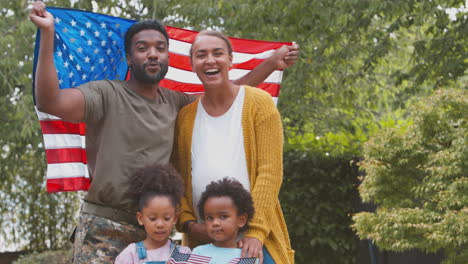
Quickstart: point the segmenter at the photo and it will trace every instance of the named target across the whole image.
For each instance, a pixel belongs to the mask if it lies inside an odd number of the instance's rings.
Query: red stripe
[[[172,67],[188,71],[192,71],[192,69],[190,59],[188,56],[178,54],[174,53],[170,53],[169,65]],[[265,60],[263,59],[252,59],[243,63],[234,64],[233,67],[235,69],[240,69],[251,70],[257,66]]]
[[[281,87],[280,84],[272,83],[262,83],[256,87],[266,91],[267,92],[273,97],[279,97],[280,87]]]
[[[263,59],[252,59],[245,62],[236,64],[233,64],[233,68],[236,69],[240,69],[251,70],[258,66],[260,64],[265,60]]]
[[[189,71],[192,71],[192,69],[189,56],[187,56],[175,53],[170,53],[169,64],[172,67]]]
[[[158,84],[162,87],[181,92],[196,93],[204,92],[204,89],[202,84],[192,84],[181,82],[175,81],[168,79],[164,79]]]
[[[267,50],[276,49],[284,45],[292,45],[292,42],[276,42],[256,40],[228,37],[232,44],[235,52],[249,53],[251,54],[256,53],[260,53]],[[189,43],[192,43],[198,33],[199,32],[183,29],[166,26],[167,31],[170,38]]]
[[[160,83],[160,86],[163,87],[173,90],[174,90],[182,92],[195,93],[199,93],[204,92],[203,85],[201,84],[191,84],[180,82],[175,81],[167,79],[163,79]],[[280,88],[280,85],[275,83],[262,83],[257,87],[266,91],[273,97],[278,97]]]
[[[51,193],[69,191],[74,191],[85,190],[89,189],[90,183],[91,185],[91,181],[89,178],[81,177],[74,177],[72,178],[63,178],[51,179],[47,179],[47,192]]]
[[[61,120],[48,120],[44,121],[40,121],[40,123],[42,130],[43,134],[74,134],[85,135],[85,123],[74,123]]]
[[[79,148],[63,148],[59,149],[46,149],[45,152],[46,150],[47,163],[52,164],[60,163],[79,162],[85,164],[87,164],[87,160],[86,153],[85,149]]]

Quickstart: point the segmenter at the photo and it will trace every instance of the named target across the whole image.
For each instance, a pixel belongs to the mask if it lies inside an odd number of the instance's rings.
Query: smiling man
[[[195,99],[191,96],[161,87],[159,83],[167,73],[169,56],[168,48],[169,40],[165,27],[159,22],[152,20],[135,23],[125,34],[125,47],[127,63],[131,71],[131,77],[128,81],[114,80],[105,80],[89,82],[75,88],[60,90],[53,57],[54,47],[54,19],[42,1],[33,2],[29,18],[40,30],[40,47],[36,73],[36,102],[39,110],[59,117],[63,120],[86,123],[86,149],[89,173],[93,180],[84,200],[74,242],[74,263],[113,263],[115,258],[128,244],[142,240],[145,232],[138,226],[135,216],[136,211],[130,199],[124,195],[128,187],[128,179],[138,169],[155,163],[168,164],[173,145],[174,128],[178,110]],[[241,80],[249,85],[258,85],[274,70],[285,65],[292,65],[297,58],[297,47],[285,46]]]

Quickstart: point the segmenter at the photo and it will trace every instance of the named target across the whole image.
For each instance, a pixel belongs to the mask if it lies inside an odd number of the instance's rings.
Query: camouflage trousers
[[[74,250],[73,263],[88,263],[92,264],[97,263],[113,263],[118,254],[130,244],[143,240],[145,237],[145,230],[131,224],[117,222],[104,218],[90,214],[85,213],[81,213],[80,219],[76,229],[74,240]]]

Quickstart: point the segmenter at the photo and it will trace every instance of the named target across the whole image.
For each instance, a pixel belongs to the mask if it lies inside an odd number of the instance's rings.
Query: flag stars
[[[82,75],[82,80],[85,80],[87,77],[87,75],[85,74]]]
[[[104,23],[99,24],[101,25],[101,28],[106,28],[107,26],[107,24],[103,22]]]
[[[106,65],[103,69],[103,71],[106,71],[108,67]]]
[[[78,47],[77,50],[79,53],[82,53],[83,49],[82,47]]]
[[[54,19],[56,24],[60,24],[61,20],[59,17],[57,17]]]
[[[76,66],[76,69],[79,71],[81,71],[81,67],[78,63]]]
[[[76,21],[72,19],[73,20],[69,23],[73,26],[71,27],[75,27],[77,23]]]
[[[89,21],[85,23],[86,27],[87,28],[91,28],[92,25]]]
[[[112,30],[111,32],[110,30],[107,35],[109,36],[107,37],[111,37],[113,34]]]
[[[67,68],[68,68],[69,63],[66,61],[64,63],[64,67]]]
[[[113,40],[112,43],[114,46],[118,43],[117,42],[116,40]]]
[[[74,60],[74,56],[71,54],[70,53],[69,58],[72,62]]]
[[[72,86],[75,86],[76,84],[76,82],[74,80],[72,83]]]
[[[95,53],[93,54],[98,54],[99,53],[99,49],[96,48],[93,52]]]
[[[62,31],[63,33],[67,33],[69,31],[68,28],[63,28]]]
[[[100,58],[99,61],[100,64],[103,64],[104,62],[104,58]]]
[[[90,61],[90,59],[87,55],[84,59],[85,63],[89,63]]]
[[[71,38],[70,41],[71,43],[75,43],[76,41],[76,39],[75,38]]]
[[[115,26],[116,28],[120,28],[120,24],[116,24]]]
[[[59,81],[59,85],[62,85],[63,81],[61,78]]]
[[[87,42],[88,45],[91,46],[93,42],[91,42],[93,41],[89,39]]]
[[[84,30],[80,30],[80,32],[79,30],[80,36],[84,36],[85,35],[85,31]]]
[[[106,41],[104,40],[101,41],[101,46],[105,46],[106,45]]]
[[[71,72],[68,74],[69,78],[71,78],[75,75],[73,74],[75,73]]]
[[[100,36],[100,32],[96,30],[94,33],[95,37],[99,37]]]
[[[58,51],[57,54],[58,57],[62,57],[63,53],[60,51]]]
[[[115,60],[113,59],[115,58],[112,58],[110,60],[112,64]]]
[[[91,66],[90,69],[91,73],[92,72],[95,70],[95,66]]]
[[[106,51],[107,55],[110,55],[111,51],[111,49],[107,49]]]

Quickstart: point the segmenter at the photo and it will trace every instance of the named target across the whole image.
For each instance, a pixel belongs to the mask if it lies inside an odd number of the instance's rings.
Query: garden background
[[[135,0],[131,1],[115,0],[45,0],[47,5],[82,9],[136,20],[156,18],[171,26],[200,30],[208,28],[220,30],[232,37],[277,41],[296,41],[300,46],[300,57],[296,65],[285,71],[278,107],[283,119],[285,140],[284,159],[284,181],[280,197],[288,225],[297,263],[358,263],[359,247],[369,245],[357,237],[374,241],[371,247],[395,251],[417,249],[429,253],[441,252],[449,263],[467,263],[468,253],[467,200],[467,132],[466,128],[468,68],[468,1],[462,0],[256,0]],[[32,88],[32,73],[35,27],[27,18],[29,0],[2,1],[0,9],[1,38],[0,43],[0,154],[0,251],[42,252],[69,248],[68,236],[76,222],[81,193],[48,194],[45,190],[45,158],[39,124],[33,105]],[[418,187],[428,172],[412,173],[411,169],[420,168],[431,156],[421,157],[413,153],[430,153],[439,149],[407,148],[408,133],[428,124],[430,128],[440,125],[440,120],[448,120],[450,143],[441,144],[449,149],[445,161],[432,167],[445,170],[441,182],[428,193]],[[401,211],[391,211],[396,208],[419,208],[435,219],[447,211],[459,213],[450,222],[436,221],[425,223],[424,217],[413,211],[405,211],[409,219],[397,220],[385,214],[355,214],[363,210],[392,212],[401,217]],[[415,220],[428,225],[443,223],[457,229],[442,231],[448,233],[435,243],[423,233],[411,232],[419,228],[408,228],[408,223]],[[398,165],[400,170],[381,175],[368,161],[385,159],[385,155],[394,155],[389,164],[401,162],[399,158],[406,151],[415,151],[405,156],[407,163]],[[457,203],[440,205],[432,199],[442,187],[456,181],[461,183],[453,188],[456,194],[449,197]],[[414,144],[438,133],[436,129],[418,137],[413,134]],[[386,141],[389,131],[401,136],[400,141]],[[424,113],[449,113],[433,119],[424,119]],[[384,200],[379,193],[391,198],[397,192],[397,198]],[[391,175],[406,175],[394,182]],[[411,178],[416,174],[420,176],[420,183]],[[414,203],[399,203],[407,198]],[[378,180],[365,182],[366,177]],[[366,203],[362,203],[359,190]],[[369,170],[358,170],[360,166]]]

